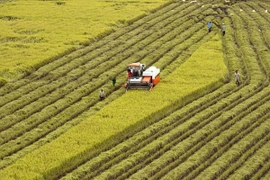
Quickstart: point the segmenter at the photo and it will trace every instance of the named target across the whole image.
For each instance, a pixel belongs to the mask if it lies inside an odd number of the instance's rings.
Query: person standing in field
[[[226,29],[226,25],[223,23],[221,27],[223,37],[225,35]]]
[[[237,69],[235,72],[235,75],[236,83],[239,87],[240,83],[240,75]]]
[[[212,22],[210,22],[212,21],[208,22],[208,32],[210,33],[212,29]]]
[[[130,69],[126,70],[128,71],[128,79],[130,79],[132,75],[132,73]]]
[[[116,77],[113,77],[112,80],[112,85],[115,86],[116,82]]]
[[[101,101],[102,100],[105,98],[105,93],[103,89],[101,89],[99,93],[99,97]]]

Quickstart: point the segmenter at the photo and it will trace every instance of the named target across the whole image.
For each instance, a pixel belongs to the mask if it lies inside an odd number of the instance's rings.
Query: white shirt
[[[104,91],[100,91],[99,95],[101,96],[99,97],[105,97],[105,95]]]
[[[240,80],[240,74],[239,73],[235,73],[235,76],[237,80]]]

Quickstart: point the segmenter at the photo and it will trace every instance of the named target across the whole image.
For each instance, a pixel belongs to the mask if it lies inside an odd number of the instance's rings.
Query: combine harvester
[[[152,66],[145,70],[144,70],[146,66],[145,65],[138,62],[136,63],[129,64],[128,69],[128,80],[126,84],[124,86],[126,89],[127,92],[130,89],[147,89],[151,90],[155,85],[159,83],[160,79],[160,69],[155,67],[156,66]]]

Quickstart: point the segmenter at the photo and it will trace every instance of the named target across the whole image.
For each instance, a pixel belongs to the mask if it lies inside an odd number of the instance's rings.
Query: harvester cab
[[[152,66],[145,70],[145,64],[142,64],[138,62],[136,63],[129,64],[128,69],[128,80],[124,87],[127,89],[125,90],[134,89],[147,89],[151,90],[160,80],[160,69],[155,67],[156,66]]]

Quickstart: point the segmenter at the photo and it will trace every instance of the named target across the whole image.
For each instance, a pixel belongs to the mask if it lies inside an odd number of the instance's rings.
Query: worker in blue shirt
[[[208,32],[211,32],[212,26],[212,22],[210,22],[212,21],[208,22]]]

